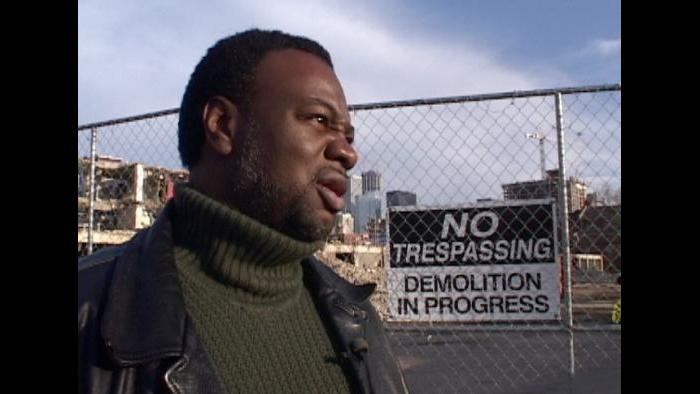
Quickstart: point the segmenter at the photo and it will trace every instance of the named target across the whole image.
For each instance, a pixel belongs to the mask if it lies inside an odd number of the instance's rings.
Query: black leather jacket
[[[172,227],[170,217],[173,204],[168,204],[154,225],[138,234],[126,244],[101,250],[78,261],[78,357],[80,393],[224,393],[223,388],[216,377],[210,359],[195,332],[186,312],[173,257]],[[355,286],[336,275],[330,268],[313,258],[303,261],[304,275],[320,311],[328,320],[341,352],[361,391],[365,393],[407,393],[405,381],[391,350],[380,320],[367,297],[374,291],[374,285]],[[269,388],[282,393],[284,388]]]

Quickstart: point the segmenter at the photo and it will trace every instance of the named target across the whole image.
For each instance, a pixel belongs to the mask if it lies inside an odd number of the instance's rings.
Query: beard
[[[239,144],[227,170],[227,203],[243,213],[276,230],[298,240],[309,242],[325,240],[331,232],[332,224],[328,225],[315,215],[312,208],[305,197],[316,192],[315,180],[319,174],[314,175],[308,184],[299,186],[290,185],[284,186],[273,181],[268,174],[260,147],[258,125],[254,119],[249,119],[247,130]]]

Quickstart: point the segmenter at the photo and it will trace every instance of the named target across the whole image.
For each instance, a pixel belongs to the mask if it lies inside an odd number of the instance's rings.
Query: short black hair
[[[222,39],[210,48],[194,69],[184,93],[181,105],[178,126],[178,147],[183,165],[188,168],[196,164],[200,159],[204,135],[202,113],[205,105],[210,98],[217,95],[225,97],[238,105],[240,110],[245,113],[248,109],[256,67],[269,51],[281,49],[296,49],[316,55],[333,68],[329,53],[318,43],[305,37],[291,35],[277,30],[267,30],[251,29]]]

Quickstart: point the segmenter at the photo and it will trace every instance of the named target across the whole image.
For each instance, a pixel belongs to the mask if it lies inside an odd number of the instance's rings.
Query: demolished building
[[[99,155],[95,161],[94,176],[94,197],[91,202],[90,184],[91,162],[89,158],[78,158],[78,256],[87,254],[91,235],[93,250],[106,246],[120,244],[128,240],[139,230],[151,225],[173,193],[174,183],[187,181],[189,173],[185,170],[176,170],[136,163],[128,163],[119,158]],[[90,232],[90,213],[92,207],[92,230]]]

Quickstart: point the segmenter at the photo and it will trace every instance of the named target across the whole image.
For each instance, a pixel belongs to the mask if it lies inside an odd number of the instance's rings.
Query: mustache
[[[346,181],[349,180],[349,174],[344,170],[340,170],[334,167],[329,166],[325,166],[318,170],[314,175],[311,180],[311,184],[315,184],[319,180],[330,176],[334,176],[341,175]]]

